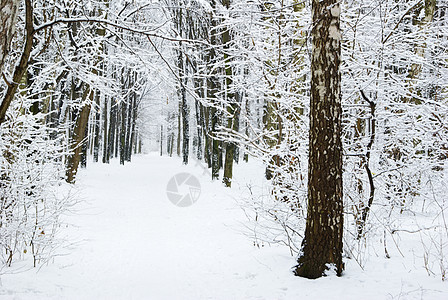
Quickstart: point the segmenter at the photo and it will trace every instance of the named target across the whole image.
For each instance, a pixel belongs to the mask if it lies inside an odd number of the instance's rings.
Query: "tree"
[[[81,158],[82,146],[85,138],[85,134],[88,122],[89,115],[91,110],[91,106],[92,105],[88,104],[83,106],[77,120],[73,135],[73,154],[68,157],[66,176],[66,181],[69,183],[74,183],[76,178],[77,173],[79,164],[81,162]],[[90,88],[91,87],[86,87],[82,96],[82,102],[85,102],[89,94],[90,101],[94,95]]]
[[[227,127],[229,131],[238,132],[238,124],[239,106],[236,99],[232,81],[233,73],[233,69],[231,65],[231,61],[232,57],[229,57],[229,51],[231,40],[231,35],[228,27],[224,26],[222,37],[222,42],[225,50],[228,51],[224,55],[225,69],[226,95],[227,112],[228,114]],[[233,163],[236,150],[236,143],[228,141],[226,144],[225,158],[223,180],[224,185],[230,188],[233,175]],[[224,7],[228,10],[230,9],[230,0],[223,0],[222,3]]]
[[[326,270],[334,268],[337,274],[341,275],[344,266],[342,261],[343,211],[342,186],[342,153],[341,130],[342,109],[341,104],[340,63],[341,53],[340,10],[339,2],[332,0],[312,1],[312,19],[313,23],[312,34],[310,123],[309,147],[308,186],[308,205],[305,235],[295,271],[295,275],[312,279],[323,276]]]
[[[8,87],[4,96],[2,102],[0,106],[0,124],[4,122],[6,117],[6,113],[11,103],[18,88],[19,83],[26,71],[28,64],[32,48],[33,42],[33,37],[35,32],[33,24],[33,6],[31,0],[25,0],[25,31],[26,31],[24,44],[24,48],[22,52],[21,57],[18,64],[16,65],[12,79],[12,82],[7,83]],[[1,62],[3,65],[4,58],[2,53]],[[10,37],[6,36],[7,41]],[[8,44],[5,42],[5,46]],[[7,50],[5,47],[3,50]]]
[[[10,46],[15,30],[15,26],[18,9],[19,4],[19,0],[2,0],[0,6],[0,53],[0,76],[3,71],[3,67],[7,56],[9,52]]]

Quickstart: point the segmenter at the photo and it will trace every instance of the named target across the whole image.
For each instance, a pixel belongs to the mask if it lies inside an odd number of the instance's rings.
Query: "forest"
[[[138,222],[150,222],[142,210],[158,209],[160,214],[189,226],[231,222],[243,238],[222,237],[228,248],[214,248],[201,241],[191,254],[201,247],[220,253],[239,243],[250,245],[239,255],[262,255],[259,260],[288,257],[280,272],[287,272],[284,294],[269,293],[269,277],[261,279],[259,294],[248,294],[244,287],[235,287],[235,294],[187,294],[171,289],[172,294],[111,294],[108,299],[297,299],[332,299],[332,294],[301,294],[300,287],[315,290],[319,287],[302,279],[332,278],[327,287],[334,288],[341,279],[341,289],[358,280],[358,274],[378,278],[395,268],[395,280],[412,269],[421,281],[410,284],[408,293],[396,286],[382,296],[386,299],[446,299],[448,270],[448,0],[108,0],[0,0],[0,272],[0,298],[22,295],[23,299],[76,299],[76,294],[48,294],[60,256],[69,258],[78,241],[91,238],[71,236],[77,226],[91,226],[99,239],[106,238],[100,223],[83,223],[86,204],[111,212],[110,226],[129,230],[140,236],[129,243],[145,240],[146,226],[161,226],[167,240],[183,239],[169,226]],[[192,175],[202,188],[200,200],[189,208],[165,207],[168,179],[179,172]],[[41,294],[24,289],[34,269],[43,271],[47,289]],[[136,244],[116,247],[144,261],[147,254],[140,253]],[[231,277],[215,287],[238,285]],[[364,299],[377,299],[374,285]],[[113,262],[115,250],[102,246]],[[214,232],[203,232],[214,241],[221,227]],[[84,299],[98,299],[104,290],[95,296],[85,294]],[[109,192],[117,187],[120,200]],[[391,263],[379,271],[372,266]],[[188,211],[200,214],[194,221]],[[361,288],[352,299],[360,299]]]

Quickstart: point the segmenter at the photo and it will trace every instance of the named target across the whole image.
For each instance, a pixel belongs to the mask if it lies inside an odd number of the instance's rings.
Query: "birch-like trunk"
[[[311,86],[310,121],[308,183],[308,208],[305,235],[295,274],[307,278],[317,278],[323,276],[327,268],[334,268],[339,276],[343,272],[342,252],[343,222],[342,167],[341,118],[342,114],[341,101],[340,66],[341,52],[340,13],[339,2],[335,0],[312,0],[312,19],[314,26],[312,30]]]
[[[0,7],[0,74],[3,72],[5,60],[9,53],[10,47],[15,30],[16,21],[20,0],[1,0]]]

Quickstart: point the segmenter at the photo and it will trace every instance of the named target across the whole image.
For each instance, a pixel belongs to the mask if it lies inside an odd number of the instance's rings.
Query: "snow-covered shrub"
[[[342,66],[344,169],[344,184],[345,224],[344,241],[346,257],[355,258],[362,267],[371,253],[384,253],[384,257],[415,255],[416,265],[425,266],[430,274],[439,274],[446,279],[448,247],[448,232],[446,222],[448,135],[448,114],[446,81],[448,77],[447,58],[448,41],[443,6],[437,8],[432,21],[425,14],[424,6],[418,1],[373,2],[367,6],[363,1],[347,0],[344,4],[341,25],[343,33]],[[291,53],[277,43],[295,38],[296,19],[290,17],[288,22],[277,21],[275,28],[268,27],[276,15],[267,13],[267,17],[259,21],[266,25],[262,32],[272,31],[269,38],[259,39],[258,32],[253,28],[246,30],[253,35],[253,48],[258,50],[259,60],[265,62],[265,67],[255,70],[256,63],[249,65],[247,78],[251,85],[246,87],[249,104],[245,110],[249,135],[240,143],[268,165],[271,177],[269,189],[251,193],[244,208],[252,222],[252,235],[256,242],[286,241],[288,245],[300,243],[306,209],[307,137],[308,99],[306,93],[309,76],[306,52],[298,46],[293,54],[302,57],[305,66],[300,66],[300,60],[287,59]],[[309,12],[305,9],[303,19],[310,20]],[[303,26],[300,30],[306,33],[311,27]],[[420,243],[423,249],[410,249]],[[287,16],[287,9],[278,9]],[[279,54],[277,59],[273,59],[273,52]],[[302,45],[296,40],[289,44]],[[299,203],[298,210],[294,211],[294,205]],[[302,47],[307,48],[309,43],[305,42]],[[406,242],[413,239],[413,244]]]
[[[0,244],[1,250],[0,263],[2,267],[11,265],[14,260],[31,256],[34,266],[41,261],[49,258],[52,251],[57,245],[55,237],[60,225],[60,216],[70,205],[70,198],[60,192],[64,173],[64,137],[43,123],[45,115],[41,114],[31,114],[28,110],[32,103],[19,96],[6,121],[0,126]]]
[[[272,191],[278,191],[279,186],[274,187],[270,184],[260,186],[256,185],[247,186],[247,190],[243,190],[243,196],[239,200],[240,206],[244,211],[248,221],[245,225],[246,229],[244,233],[247,236],[253,241],[254,246],[259,247],[264,247],[265,245],[280,244],[287,246],[289,248],[291,255],[296,255],[300,249],[300,245],[305,227],[305,218],[306,212],[301,208],[293,208],[289,202],[279,201],[276,197],[272,195]]]

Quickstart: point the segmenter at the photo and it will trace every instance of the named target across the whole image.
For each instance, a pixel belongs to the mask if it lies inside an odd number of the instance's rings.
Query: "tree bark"
[[[202,125],[201,116],[202,118],[200,106],[201,104],[196,99],[195,104],[195,109],[197,128],[197,154],[196,158],[199,160],[203,159],[202,158],[203,149],[202,148]]]
[[[204,146],[204,157],[205,161],[207,164],[208,168],[212,168],[212,161],[211,156],[212,158],[211,143],[211,130],[210,111],[211,111],[210,107],[201,106],[202,108],[202,112],[203,116],[202,118],[203,122],[204,138],[205,141]]]
[[[230,58],[228,53],[230,49],[230,43],[231,39],[230,35],[230,31],[225,25],[222,35],[222,42],[224,46],[225,76],[226,74],[225,80],[227,92],[227,112],[228,114],[227,127],[229,131],[237,131],[238,127],[238,119],[239,109],[238,105],[236,101],[235,93],[233,89],[233,70],[230,62]],[[226,145],[224,168],[223,181],[226,187],[231,187],[231,183],[233,175],[233,165],[236,147],[235,143],[228,141]],[[222,0],[222,4],[228,9],[230,8],[230,0]]]
[[[110,116],[109,120],[109,124],[108,143],[108,148],[107,152],[108,158],[107,162],[109,162],[111,157],[112,158],[115,154],[115,140],[116,140],[115,136],[117,120],[117,112],[116,114],[117,109],[117,105],[116,100],[112,99],[110,99],[110,112],[109,116]]]
[[[126,117],[126,113],[128,109],[128,103],[126,102],[130,99],[127,99],[122,102],[120,106],[121,112],[121,120],[120,137],[119,144],[120,144],[119,148],[120,154],[120,164],[124,165],[125,161],[126,145],[126,123],[127,119]]]
[[[325,275],[325,271],[334,268],[338,276],[342,274],[344,266],[342,261],[343,241],[342,243],[343,232],[342,149],[341,134],[341,118],[342,114],[341,101],[340,68],[341,43],[340,22],[340,9],[339,2],[335,0],[312,0],[312,19],[314,26],[312,30],[311,84],[310,124],[309,147],[308,190],[308,206],[305,236],[302,242],[302,248],[295,271],[296,275],[312,279]]]
[[[86,130],[89,118],[91,108],[91,104],[86,104],[88,105],[84,105],[78,118],[76,124],[73,136],[74,151],[68,158],[68,162],[66,174],[66,181],[69,183],[75,183],[75,179],[80,161],[81,161],[81,154],[84,142]],[[84,102],[86,98],[89,93],[91,98],[93,97],[93,91],[91,91],[89,87],[86,87],[82,97],[82,102]]]
[[[105,95],[104,101],[103,120],[104,118],[103,125],[103,155],[102,162],[105,163],[109,163],[110,156],[110,152],[109,141],[110,141],[108,127],[109,129],[108,122],[108,117],[110,113],[110,104],[109,107],[107,103],[111,101],[109,97]]]
[[[132,148],[135,143],[136,133],[136,129],[137,109],[138,111],[137,102],[137,96],[135,92],[134,92],[133,96],[132,109],[131,114],[130,135],[129,149],[127,150],[129,151],[128,156],[128,161],[131,161],[132,153]]]
[[[179,109],[177,119],[178,123],[177,140],[177,146],[176,150],[177,156],[179,156],[180,158],[181,152],[181,138],[182,126],[181,122],[182,108],[181,101],[179,101]]]
[[[33,33],[34,29],[33,24],[33,8],[31,0],[25,0],[25,8],[26,12],[25,19],[25,29],[26,33],[25,40],[25,45],[19,63],[16,67],[13,75],[12,82],[7,82],[8,87],[6,93],[0,106],[0,124],[5,121],[6,113],[14,97],[20,82],[22,78],[26,71],[28,64],[33,44]],[[4,54],[0,54],[3,61]],[[2,37],[3,35],[3,29],[2,31]]]
[[[100,105],[99,93],[98,91],[96,97],[96,102],[98,111],[95,112],[95,119],[94,117],[95,122],[93,126],[94,126],[94,131],[93,150],[93,156],[94,162],[98,162],[99,160],[100,137],[100,121],[101,117],[99,109]]]
[[[1,0],[0,7],[0,75],[3,73],[4,65],[6,58],[8,55],[13,36],[14,36],[17,14],[20,1],[18,0]]]
[[[186,87],[187,81],[185,77],[186,75],[185,65],[183,63],[183,58],[182,60],[183,53],[180,53],[179,56],[180,60],[179,64],[182,68],[182,76],[180,80],[182,81],[181,90],[181,105],[182,127],[182,150],[183,164],[188,164],[189,154],[189,142],[190,138],[189,127],[189,107],[187,102],[186,91]]]
[[[212,70],[210,75],[207,78],[207,98],[211,100],[212,105],[210,108],[209,113],[211,132],[211,157],[210,157],[212,172],[212,179],[219,179],[219,171],[221,167],[221,160],[220,141],[216,138],[217,128],[219,125],[219,114],[217,106],[219,105],[217,100],[218,84],[218,80],[216,70]],[[211,29],[209,38],[211,45],[206,62],[211,65],[216,61],[216,53],[214,47],[218,44],[217,37],[218,32],[217,31],[218,23],[215,14],[216,7],[217,5],[215,0],[212,0],[210,4],[212,9],[210,16]]]

